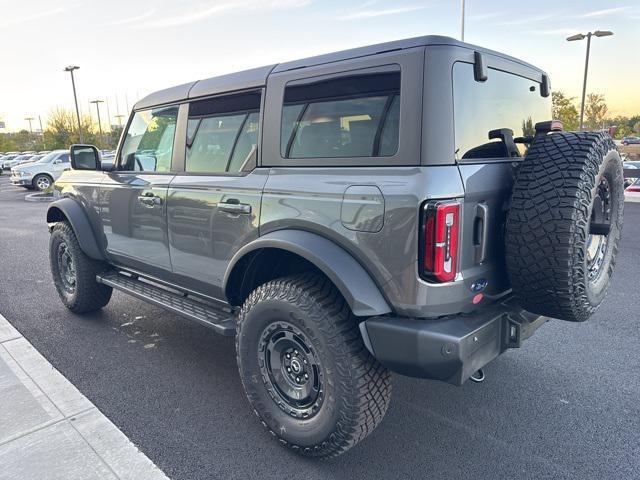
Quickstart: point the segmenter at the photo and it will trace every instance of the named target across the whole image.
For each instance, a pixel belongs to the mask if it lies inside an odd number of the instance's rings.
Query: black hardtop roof
[[[489,54],[496,55],[539,71],[538,68],[514,57],[444,36],[428,35],[355,48],[278,64],[270,65],[195,81],[157,91],[148,95],[137,102],[134,106],[134,110],[182,101],[188,99],[228,92],[261,87],[265,85],[270,74],[280,72],[373,55],[389,51],[406,49],[424,46],[442,45],[462,47]]]

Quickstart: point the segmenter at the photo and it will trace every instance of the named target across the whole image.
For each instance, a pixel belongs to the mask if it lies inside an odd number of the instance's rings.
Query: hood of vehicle
[[[27,172],[28,171],[34,170],[38,168],[36,163],[32,162],[33,163],[26,163],[14,166],[12,169],[18,172],[23,171]]]

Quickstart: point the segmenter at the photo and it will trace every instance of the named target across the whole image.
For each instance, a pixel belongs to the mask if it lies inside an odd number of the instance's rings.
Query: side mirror
[[[70,157],[72,170],[101,170],[101,161],[100,154],[97,148],[93,145],[75,144],[70,147]]]

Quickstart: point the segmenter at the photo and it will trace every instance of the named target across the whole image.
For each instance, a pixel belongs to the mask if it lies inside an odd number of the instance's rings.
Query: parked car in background
[[[636,198],[640,199],[640,178],[637,178],[634,183],[629,186],[625,189],[625,197],[629,197]]]
[[[14,153],[10,153],[3,156],[0,160],[0,166],[4,169],[10,169],[11,167],[11,163],[15,158],[19,156],[19,155]]]
[[[628,137],[623,137],[621,143],[626,146],[626,145],[635,144],[640,144],[640,137],[630,136],[626,136]]]
[[[14,167],[11,170],[11,184],[24,187],[28,189],[46,190],[51,187],[56,179],[61,175],[63,171],[70,168],[69,157],[69,150],[56,150],[40,158],[37,162]]]
[[[5,162],[4,167],[7,168],[13,168],[13,167],[21,164],[26,163],[35,155],[33,154],[22,154],[17,156],[9,162]]]
[[[622,164],[624,169],[638,169],[638,174],[631,177],[628,173],[624,175],[624,184],[625,188],[629,186],[635,182],[640,176],[640,161],[626,161]]]

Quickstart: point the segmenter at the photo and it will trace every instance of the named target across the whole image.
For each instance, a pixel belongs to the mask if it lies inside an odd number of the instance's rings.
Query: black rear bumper
[[[409,376],[439,380],[456,385],[462,385],[471,375],[508,349],[520,347],[522,341],[531,336],[548,318],[530,313],[517,306],[511,297],[471,314],[464,314],[435,320],[415,319],[403,317],[372,317],[359,324],[365,344],[374,357],[392,371]]]

